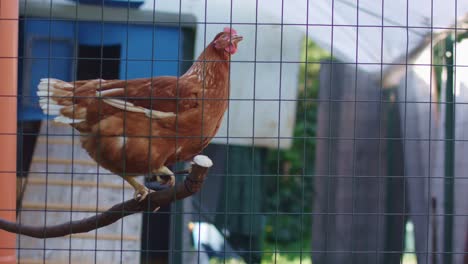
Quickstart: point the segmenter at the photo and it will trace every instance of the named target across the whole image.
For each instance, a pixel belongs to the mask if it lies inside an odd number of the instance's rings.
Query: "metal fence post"
[[[445,217],[444,224],[444,263],[448,264],[452,264],[453,238],[453,224],[454,202],[454,150],[455,130],[454,126],[455,114],[454,89],[453,76],[454,73],[453,68],[453,57],[454,53],[453,44],[453,35],[446,38],[446,48],[445,59],[447,70],[446,93],[446,113],[445,120],[446,118],[445,127],[445,157],[444,168],[445,172],[444,191],[444,202],[445,200],[444,213]]]

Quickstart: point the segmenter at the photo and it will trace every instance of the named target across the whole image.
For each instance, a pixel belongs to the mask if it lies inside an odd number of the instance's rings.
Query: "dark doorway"
[[[79,56],[77,68],[77,80],[98,79],[96,78],[109,79],[118,79],[119,77],[121,46],[119,45],[109,45],[105,46],[97,45],[98,46],[90,45],[80,45],[78,52]]]

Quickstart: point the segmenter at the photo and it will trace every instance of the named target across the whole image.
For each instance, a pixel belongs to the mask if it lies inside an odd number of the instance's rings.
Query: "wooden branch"
[[[128,200],[122,203],[113,206],[105,212],[91,217],[50,226],[42,226],[22,225],[18,223],[0,219],[0,229],[10,232],[37,238],[48,238],[59,237],[77,233],[88,232],[111,224],[126,216],[145,211],[153,211],[158,207],[167,205],[177,200],[183,199],[199,191],[206,177],[208,170],[212,165],[212,161],[207,156],[199,155],[194,158],[190,174],[186,177],[182,183],[178,183],[173,187],[163,190],[150,193],[143,201],[139,202],[134,199]]]

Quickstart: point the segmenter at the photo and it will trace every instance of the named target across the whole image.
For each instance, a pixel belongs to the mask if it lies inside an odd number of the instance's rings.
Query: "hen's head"
[[[236,30],[232,29],[233,28],[226,27],[223,32],[221,32],[217,34],[213,41],[213,46],[214,44],[215,49],[224,52],[228,52],[226,53],[232,54],[236,53],[238,44],[243,38],[243,37],[237,34]]]

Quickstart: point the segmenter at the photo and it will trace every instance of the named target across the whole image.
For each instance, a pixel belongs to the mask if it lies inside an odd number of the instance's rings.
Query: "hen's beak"
[[[231,42],[235,44],[236,44],[244,39],[243,38],[241,35],[232,35],[231,38]]]

